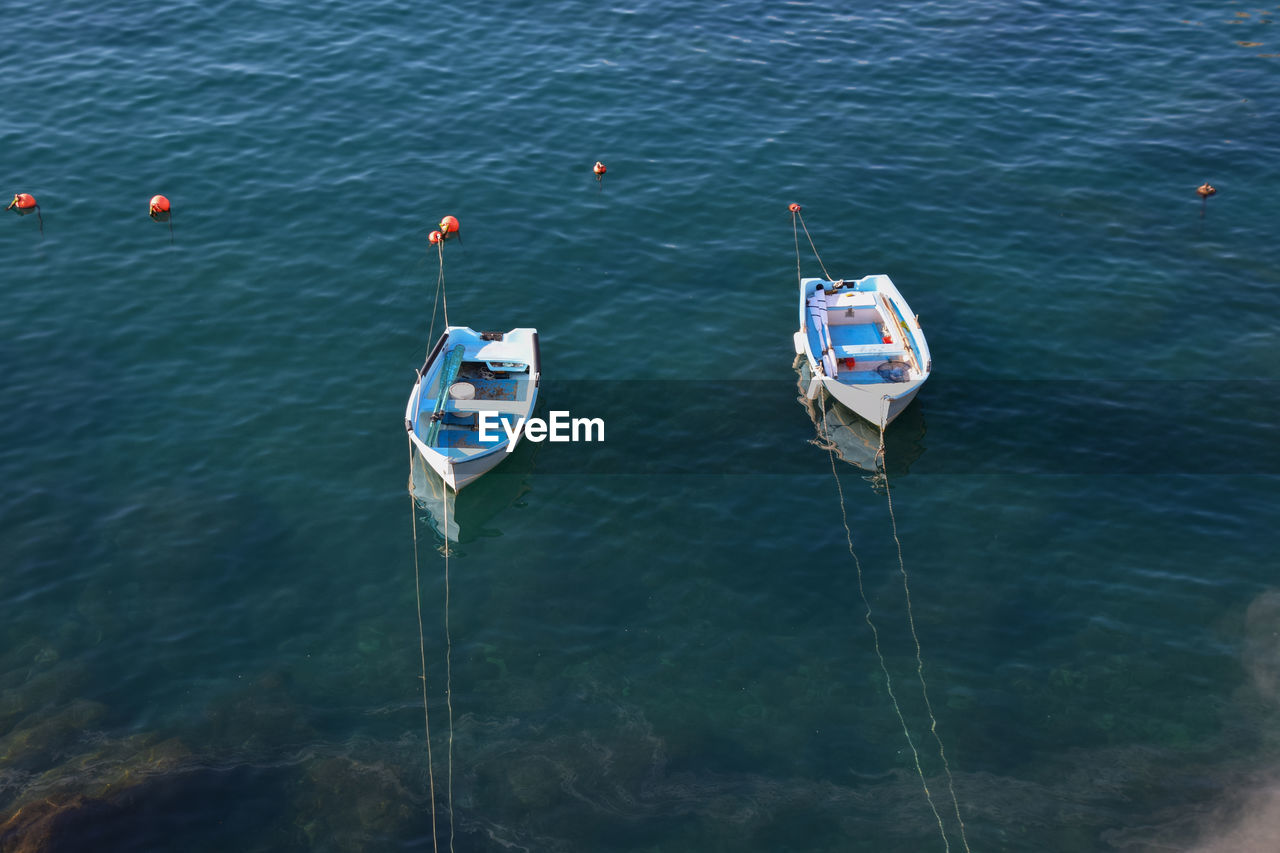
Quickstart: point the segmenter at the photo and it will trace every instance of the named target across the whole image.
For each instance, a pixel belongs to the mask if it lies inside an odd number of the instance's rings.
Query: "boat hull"
[[[827,377],[815,377],[811,382],[808,397],[815,399],[818,391],[814,387],[814,381],[834,399],[862,418],[876,425],[891,423],[914,399],[925,380],[921,379],[903,383],[863,384],[845,384]]]
[[[410,432],[410,438],[422,459],[429,465],[455,493],[501,463],[507,454],[505,448],[462,460],[456,460],[429,447],[414,434]],[[512,446],[519,443],[518,435]]]

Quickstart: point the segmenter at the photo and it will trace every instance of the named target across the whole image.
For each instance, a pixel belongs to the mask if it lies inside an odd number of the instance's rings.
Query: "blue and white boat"
[[[501,462],[519,442],[523,424],[530,417],[536,404],[540,377],[539,333],[533,328],[516,328],[506,332],[478,332],[468,327],[449,325],[434,346],[419,373],[406,407],[405,425],[414,448],[455,493]]]
[[[799,283],[799,329],[793,337],[796,352],[805,357],[812,377],[805,395],[814,400],[823,391],[870,423],[885,427],[907,407],[931,373],[931,356],[917,317],[887,275],[870,275],[853,281],[806,278]]]

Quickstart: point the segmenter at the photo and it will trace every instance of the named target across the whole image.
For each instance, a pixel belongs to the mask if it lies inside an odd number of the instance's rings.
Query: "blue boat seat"
[[[874,323],[858,323],[854,324],[828,324],[828,330],[832,344],[837,347],[850,346],[878,345],[883,343],[878,328]]]

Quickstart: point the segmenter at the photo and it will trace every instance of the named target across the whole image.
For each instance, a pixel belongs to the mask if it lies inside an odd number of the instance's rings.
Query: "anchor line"
[[[409,492],[413,532],[415,583],[415,590],[420,648],[422,693],[424,716],[424,723],[428,765],[429,793],[432,831],[433,851],[438,851],[437,842],[434,778],[427,692],[425,649],[422,615],[420,574],[418,557],[417,518],[416,502],[410,487]],[[414,464],[414,448],[410,439],[409,447],[411,468],[410,475],[412,479],[412,468]]]
[[[798,232],[795,228],[797,221],[804,232],[811,248],[825,277],[829,282],[833,280],[825,267],[800,212],[797,210],[792,212],[793,222],[793,232],[795,236],[798,279],[800,276],[800,262],[798,240]]]
[[[855,566],[858,590],[865,609],[864,619],[872,631],[873,644],[885,681],[888,695],[911,752],[915,769],[921,782],[928,805],[936,820],[946,853],[950,852],[950,845],[942,818],[936,807],[921,765],[919,754],[893,688],[893,682],[881,648],[878,629],[872,617],[872,609],[865,591],[862,567],[853,545],[851,529],[849,525],[845,499],[835,462],[834,444],[827,432],[824,407],[820,396],[818,412],[822,417],[822,446],[827,448],[833,476],[837,489],[848,550]]]
[[[429,327],[428,348],[432,346],[434,339],[434,325],[437,311],[441,303],[441,297],[444,296],[444,321],[446,328],[448,327],[447,308],[447,295],[445,291],[445,284],[443,260],[443,242],[436,245],[439,257],[439,263],[437,283],[437,288],[433,302],[433,311]]]
[[[444,321],[446,328],[449,324],[447,310],[447,291],[445,287],[445,281],[443,259],[443,241],[438,245],[439,259],[438,290],[442,298]]]
[[[886,459],[885,436],[886,422],[882,417],[879,433],[879,445],[877,454],[891,522],[891,527],[896,547],[899,570],[903,586],[907,615],[916,655],[916,670],[930,722],[930,731],[937,745],[940,758],[947,780],[948,789],[959,826],[960,837],[966,853],[970,850],[963,820],[954,787],[954,781],[942,740],[937,729],[938,723],[931,704],[923,671],[924,667],[920,642],[915,625],[908,581],[888,477]],[[888,401],[887,395],[883,400]]]
[[[454,850],[453,775],[453,755],[454,729],[451,690],[451,654],[452,646],[449,617],[450,590],[449,577],[449,508],[446,483],[444,494],[444,569],[445,591],[444,620],[446,639],[446,689],[445,693],[448,712],[448,726],[449,732],[448,753],[447,797],[450,829],[449,842],[450,853]]]

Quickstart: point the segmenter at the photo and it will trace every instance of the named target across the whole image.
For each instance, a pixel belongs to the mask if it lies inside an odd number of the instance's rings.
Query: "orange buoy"
[[[597,178],[599,181],[607,171],[607,167],[600,161],[596,161],[593,167],[593,171]]]
[[[439,222],[439,229],[446,239],[459,232],[460,222],[453,216],[447,215]]]
[[[789,203],[789,211],[793,213],[798,213],[803,208],[797,203]]]
[[[13,209],[18,214],[23,216],[28,215],[34,212],[37,216],[41,236],[43,237],[43,219],[39,205],[34,197],[28,193],[16,193],[12,201],[5,210]]]
[[[434,245],[439,243],[445,239],[445,235],[439,230],[432,230],[429,235],[429,242]]]
[[[149,214],[154,220],[162,215],[171,213],[170,202],[164,195],[154,195],[149,202]]]
[[[1197,194],[1202,198],[1202,203],[1201,218],[1204,218],[1207,205],[1207,199],[1217,192],[1216,188],[1207,182],[1197,188]]]

